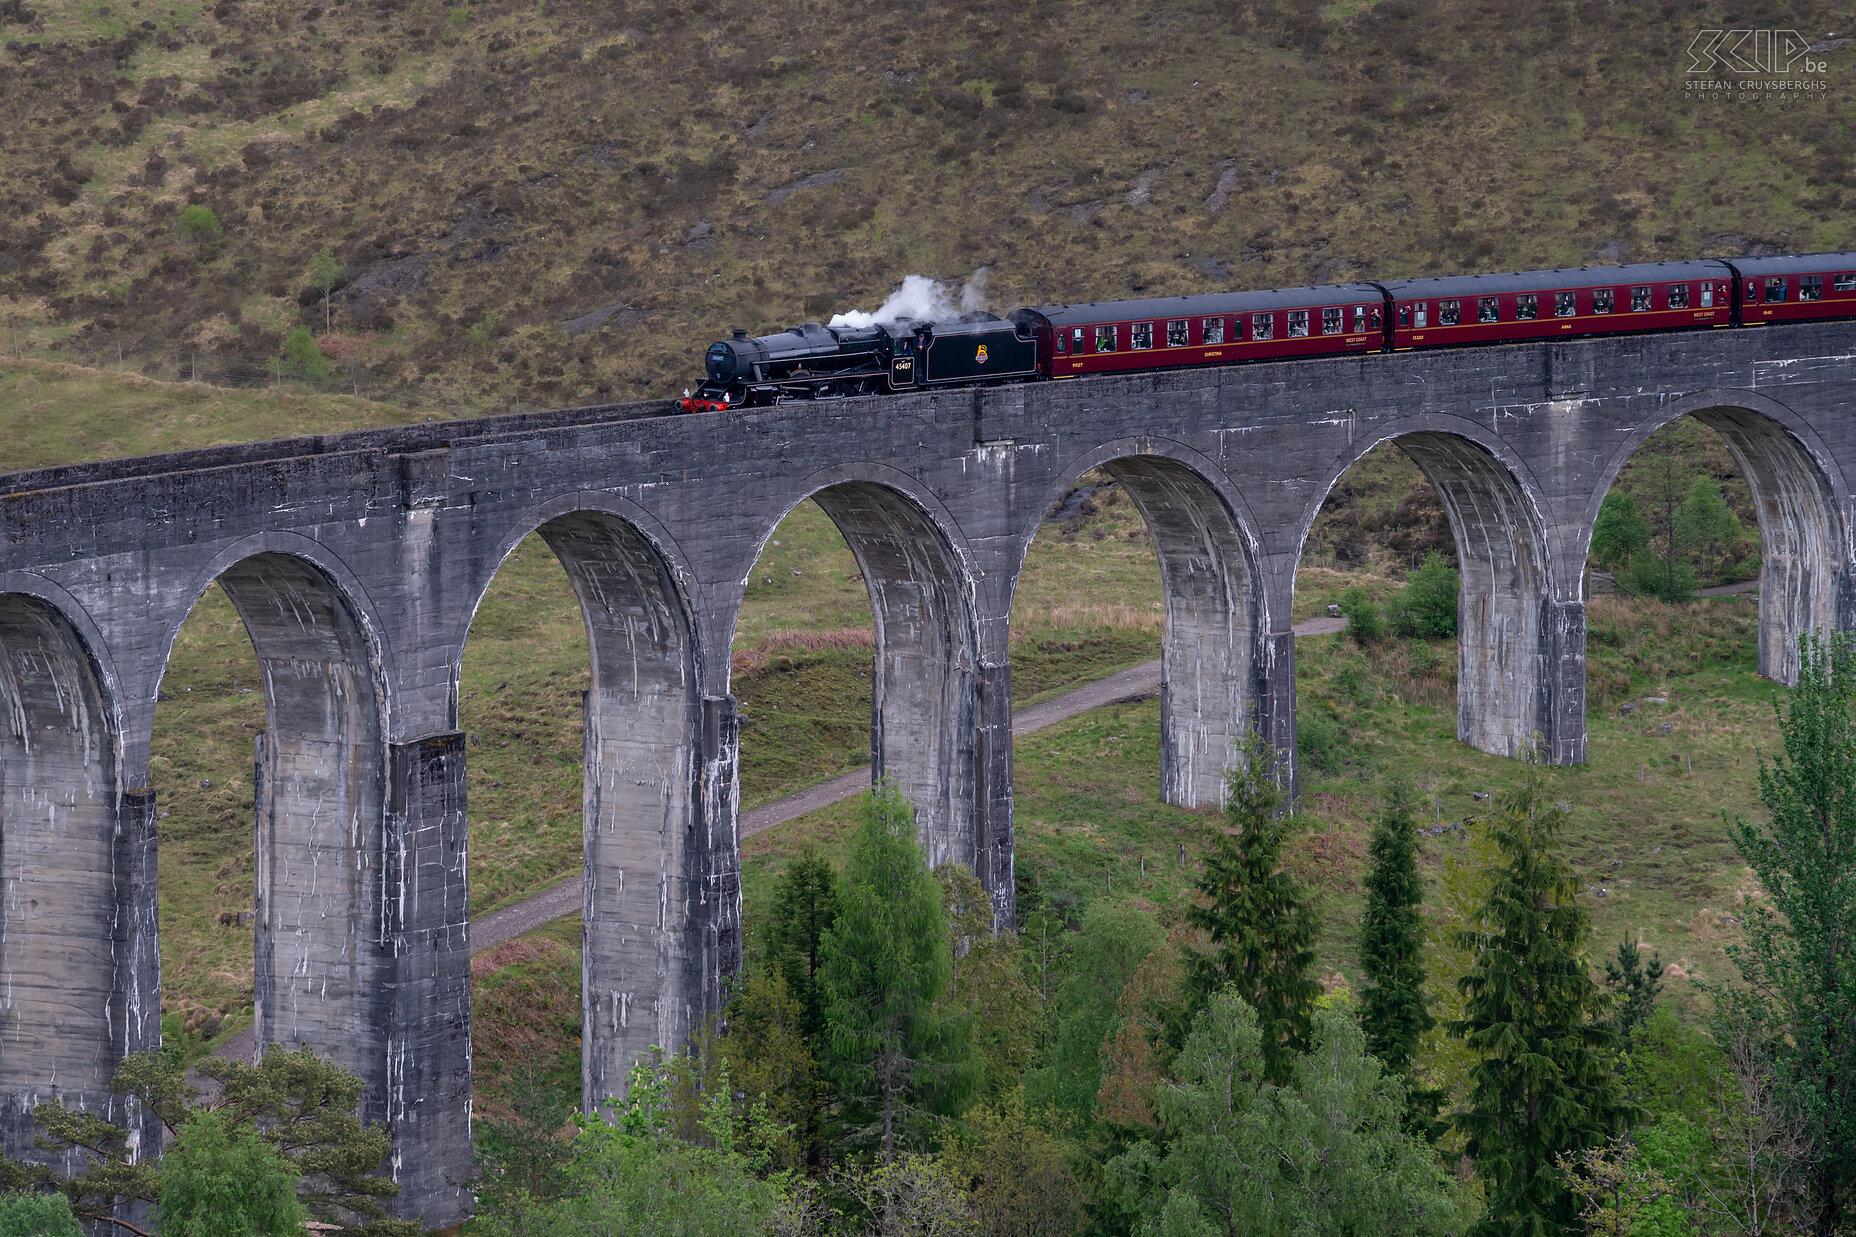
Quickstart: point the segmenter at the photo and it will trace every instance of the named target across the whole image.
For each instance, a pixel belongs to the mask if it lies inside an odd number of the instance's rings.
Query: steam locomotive
[[[1761,326],[1781,322],[1856,317],[1856,252],[1656,263],[1358,283],[1018,309],[1005,319],[983,311],[935,322],[909,320],[854,327],[807,323],[778,334],[754,337],[739,329],[707,350],[702,384],[680,402],[685,411],[716,411],[785,401],[1237,363],[1627,333]]]

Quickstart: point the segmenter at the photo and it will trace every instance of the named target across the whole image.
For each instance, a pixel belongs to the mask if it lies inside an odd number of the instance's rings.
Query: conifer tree
[[[865,800],[839,891],[839,910],[823,939],[820,975],[826,996],[826,1072],[836,1086],[845,1132],[853,1147],[873,1147],[889,1162],[910,1142],[911,1127],[924,1112],[957,1113],[972,1091],[977,1072],[970,1060],[968,1020],[937,1008],[952,974],[947,918],[940,890],[916,842],[913,810],[892,785],[884,784]]]
[[[1770,1046],[1788,1099],[1805,1116],[1812,1153],[1812,1192],[1820,1237],[1848,1231],[1856,1215],[1856,719],[1856,635],[1807,633],[1801,640],[1799,680],[1779,714],[1784,755],[1772,763],[1761,762],[1758,789],[1771,821],[1763,826],[1739,818],[1734,825],[1735,843],[1768,895],[1770,905],[1755,904],[1747,917],[1745,945],[1730,950],[1749,987],[1733,997],[1778,1032]]]
[[[1213,948],[1195,953],[1187,973],[1194,996],[1187,1020],[1226,986],[1256,1012],[1270,1079],[1285,1081],[1294,1055],[1306,1047],[1312,1005],[1320,989],[1312,974],[1317,926],[1313,905],[1297,880],[1280,869],[1283,847],[1296,826],[1294,817],[1282,811],[1284,795],[1274,778],[1275,752],[1253,731],[1240,743],[1240,764],[1227,776],[1227,799],[1222,827],[1214,827],[1198,888],[1205,901],[1188,909],[1189,921],[1209,933]]]
[[[1545,801],[1544,783],[1535,775],[1506,797],[1487,827],[1504,860],[1494,871],[1478,929],[1461,932],[1458,944],[1475,955],[1470,971],[1458,982],[1465,999],[1464,1018],[1449,1025],[1479,1059],[1470,1071],[1472,1091],[1467,1109],[1455,1118],[1487,1189],[1488,1212],[1476,1231],[1479,1237],[1556,1237],[1578,1225],[1578,1203],[1556,1161],[1601,1145],[1626,1129],[1638,1111],[1626,1099],[1610,1065],[1616,1040],[1605,997],[1588,970],[1585,951],[1590,934],[1589,918],[1576,899],[1578,881],[1568,865],[1550,850],[1567,814]]]
[[[1427,1007],[1423,959],[1425,928],[1421,907],[1423,889],[1417,866],[1417,837],[1409,784],[1402,779],[1391,782],[1383,809],[1373,831],[1369,852],[1372,866],[1366,881],[1367,901],[1362,926],[1359,960],[1366,980],[1360,1016],[1368,1051],[1394,1073],[1406,1074],[1418,1041],[1435,1023]]]
[[[1654,1013],[1656,998],[1660,992],[1664,968],[1659,956],[1654,955],[1646,962],[1642,959],[1640,946],[1628,938],[1619,942],[1616,962],[1606,961],[1606,984],[1616,1001],[1616,1023],[1620,1038],[1628,1042],[1633,1031]]]
[[[809,846],[787,864],[776,886],[766,940],[766,964],[783,977],[788,994],[803,1008],[802,1031],[817,1052],[825,1027],[825,996],[819,982],[824,937],[836,917],[838,906],[837,877],[829,861]]]

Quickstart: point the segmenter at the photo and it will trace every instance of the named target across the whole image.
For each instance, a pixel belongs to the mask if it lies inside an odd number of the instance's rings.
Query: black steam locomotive
[[[1665,331],[1752,327],[1856,316],[1856,251],[1516,272],[1022,308],[1006,319],[974,312],[950,321],[827,327],[811,322],[776,335],[749,338],[743,330],[709,347],[705,380],[681,405],[692,412],[806,399],[1034,379],[1046,380],[1213,365]]]
[[[988,312],[971,312],[950,321],[827,327],[812,321],[773,335],[750,337],[742,329],[711,345],[705,356],[705,378],[693,394],[687,392],[682,404],[687,411],[715,411],[798,398],[813,399],[1029,378],[1037,375],[1037,344],[1032,323],[1003,320]]]

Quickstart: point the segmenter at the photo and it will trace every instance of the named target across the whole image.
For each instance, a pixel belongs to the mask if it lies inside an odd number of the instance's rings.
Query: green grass
[[[135,374],[23,359],[0,360],[0,473],[74,462],[149,454],[301,434],[318,434],[384,427],[433,418],[397,407],[346,396],[309,394],[288,388],[228,389],[199,384],[154,381]]]
[[[1570,826],[1561,844],[1580,875],[1595,926],[1594,959],[1629,934],[1671,965],[1665,998],[1694,1013],[1704,1002],[1692,981],[1732,981],[1736,974],[1724,950],[1737,939],[1747,895],[1758,895],[1733,850],[1722,813],[1756,814],[1757,753],[1777,740],[1770,707],[1776,689],[1753,672],[1754,605],[1743,597],[1678,606],[1603,600],[1593,605],[1595,624],[1631,630],[1598,657],[1626,686],[1632,712],[1620,715],[1623,696],[1591,716],[1588,765],[1542,770],[1551,796],[1570,804]],[[1475,751],[1456,741],[1454,707],[1416,702],[1396,648],[1368,658],[1343,635],[1300,640],[1297,669],[1303,709],[1328,712],[1349,734],[1346,761],[1327,772],[1305,767],[1302,776],[1302,829],[1291,842],[1286,865],[1317,894],[1321,912],[1320,973],[1329,984],[1358,984],[1358,926],[1370,828],[1391,773],[1411,777],[1423,804],[1421,862],[1436,923],[1444,862],[1462,853],[1476,817],[1529,773],[1520,762]],[[1181,924],[1217,812],[1170,807],[1159,801],[1160,706],[1152,700],[1097,709],[1015,742],[1015,838],[1022,890],[1072,923],[1098,898],[1143,906],[1171,925]],[[813,847],[840,863],[855,825],[856,801],[841,801],[742,842],[744,914],[751,955],[781,868],[803,848]],[[572,959],[556,958],[561,983],[578,983]],[[479,1050],[493,1078],[509,1065]],[[567,1051],[564,1038],[541,1054]],[[1454,649],[1439,642],[1446,664]],[[1660,695],[1668,705],[1641,704]]]

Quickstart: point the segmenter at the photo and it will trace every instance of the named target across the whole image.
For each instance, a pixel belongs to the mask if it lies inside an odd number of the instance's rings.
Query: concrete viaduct
[[[1723,434],[1753,486],[1762,537],[1760,671],[1787,680],[1803,628],[1853,626],[1850,474],[1856,463],[1856,324],[1832,323],[1268,364],[677,416],[666,403],[571,410],[221,448],[0,476],[0,1141],[11,1156],[31,1155],[31,1106],[52,1097],[120,1118],[107,1086],[118,1059],[159,1042],[156,806],[147,775],[151,726],[169,648],[195,601],[217,580],[240,611],[263,669],[269,719],[255,756],[256,1012],[259,1043],[307,1044],[366,1079],[365,1115],[390,1126],[403,1213],[444,1225],[467,1207],[470,1099],[466,747],[457,727],[459,664],[474,610],[505,556],[537,530],[563,561],[583,605],[594,671],[585,703],[584,1100],[613,1097],[635,1052],[679,1043],[713,1011],[741,953],[737,836],[737,727],[728,654],[746,579],[770,532],[799,501],[814,498],[841,528],[867,580],[877,633],[872,767],[911,797],[931,861],[969,864],[992,893],[1000,923],[1013,922],[1010,616],[1016,575],[1050,505],[1088,469],[1104,467],[1128,488],[1156,539],[1166,595],[1163,792],[1173,804],[1216,804],[1236,736],[1252,722],[1292,761],[1296,706],[1291,601],[1300,546],[1330,487],[1366,450],[1393,440],[1419,464],[1447,506],[1462,566],[1459,737],[1494,754],[1538,743],[1558,763],[1585,758],[1583,561],[1600,500],[1631,452],[1670,419],[1691,413]]]

